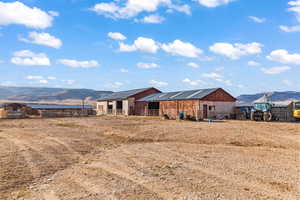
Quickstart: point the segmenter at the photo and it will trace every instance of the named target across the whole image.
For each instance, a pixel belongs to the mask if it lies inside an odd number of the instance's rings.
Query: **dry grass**
[[[68,200],[75,199],[186,199],[299,199],[300,161],[300,124],[284,123],[259,123],[243,121],[227,121],[223,123],[185,122],[162,120],[156,118],[122,117],[103,117],[99,118],[80,118],[21,120],[0,120],[0,199]]]

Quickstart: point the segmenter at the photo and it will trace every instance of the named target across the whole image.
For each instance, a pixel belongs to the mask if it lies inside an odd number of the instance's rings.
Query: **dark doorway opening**
[[[208,105],[204,104],[203,107],[203,118],[206,119],[208,118]]]
[[[159,116],[160,104],[159,102],[149,102],[148,105],[148,115],[151,116]]]
[[[107,108],[107,114],[112,114],[113,112],[113,105],[108,105]]]
[[[116,104],[117,114],[121,115],[122,113],[123,115],[123,101],[117,101]]]

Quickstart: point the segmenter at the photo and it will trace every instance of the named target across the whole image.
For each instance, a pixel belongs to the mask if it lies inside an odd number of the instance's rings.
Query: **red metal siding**
[[[155,93],[160,93],[162,92],[154,88],[151,88],[143,92],[137,94],[131,97],[134,97],[136,101],[137,100],[138,100],[145,97]]]
[[[227,102],[234,102],[237,100],[228,93],[224,90],[223,89],[219,89],[209,95],[201,99],[201,100],[206,101],[210,101]]]
[[[196,118],[199,111],[199,100],[182,100],[180,101],[161,101],[160,104],[160,115],[166,115],[170,118],[174,119],[177,118],[179,113],[182,112],[187,116],[194,117]]]

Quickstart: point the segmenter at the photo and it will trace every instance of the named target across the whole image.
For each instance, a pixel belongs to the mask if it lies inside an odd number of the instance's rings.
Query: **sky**
[[[274,91],[300,91],[300,0],[136,0],[34,0],[0,1],[0,85],[15,86],[81,88],[116,91],[139,88],[155,87],[163,91],[172,91],[221,87],[235,95]]]

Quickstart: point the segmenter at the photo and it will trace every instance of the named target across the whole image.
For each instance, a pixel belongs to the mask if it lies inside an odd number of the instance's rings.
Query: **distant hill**
[[[292,101],[300,101],[300,92],[291,91],[287,91],[285,92],[277,92],[261,93],[249,95],[241,95],[237,97],[238,101],[238,104],[242,105],[245,104],[251,104],[255,101],[260,99],[261,98],[265,95],[267,96],[268,100],[274,103],[279,104],[287,104],[291,102]]]
[[[2,100],[19,101],[31,101],[35,102],[42,101],[55,101],[76,100],[80,100],[85,99],[93,101],[103,96],[104,95],[112,93],[111,91],[97,91],[89,89],[75,89],[53,88],[48,88],[26,87],[16,87],[0,86],[0,99]]]

